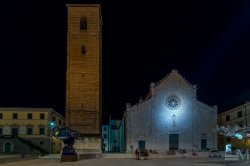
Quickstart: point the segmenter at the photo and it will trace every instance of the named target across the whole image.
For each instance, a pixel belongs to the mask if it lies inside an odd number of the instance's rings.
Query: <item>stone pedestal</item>
[[[101,150],[101,138],[99,137],[93,137],[89,136],[91,137],[83,137],[85,138],[81,140],[77,139],[76,138],[74,145],[75,150],[78,155],[78,160],[87,159],[96,158],[100,158],[101,156],[102,151]]]
[[[74,148],[71,146],[64,146],[64,148],[62,150],[61,158],[61,162],[71,162],[76,161],[78,160],[77,153],[76,153]]]
[[[78,159],[77,155],[75,152],[74,154],[68,155],[63,155],[62,153],[61,158],[61,162],[71,162],[79,160]]]
[[[98,136],[84,136],[84,138],[82,139],[75,139],[74,146],[73,144],[74,153],[78,155],[69,155],[64,153],[62,153],[61,161],[71,161],[69,160],[75,161],[75,156],[77,160],[90,159],[96,158],[100,158],[102,153],[101,146],[101,138]],[[65,147],[63,144],[64,148],[63,149],[65,149]],[[64,150],[61,152],[66,151]]]

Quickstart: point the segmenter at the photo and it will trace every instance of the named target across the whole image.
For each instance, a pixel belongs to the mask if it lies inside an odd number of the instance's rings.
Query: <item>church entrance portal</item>
[[[201,149],[204,150],[207,148],[207,139],[201,139]]]
[[[172,150],[178,150],[179,146],[179,134],[170,134],[169,137],[169,149]]]
[[[145,149],[145,140],[139,140],[138,143],[138,148],[141,152],[142,151]]]

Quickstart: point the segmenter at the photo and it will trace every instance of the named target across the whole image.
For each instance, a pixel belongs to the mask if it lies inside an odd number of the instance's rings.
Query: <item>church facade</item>
[[[160,151],[184,149],[190,149],[195,148],[203,150],[210,148],[217,148],[217,135],[216,131],[217,119],[217,106],[212,107],[197,100],[196,95],[197,90],[196,85],[192,85],[179,74],[177,70],[172,70],[167,76],[157,83],[151,83],[149,92],[145,99],[140,99],[138,103],[132,106],[128,102],[126,106],[125,123],[125,138],[126,150],[130,151],[132,146],[135,151],[136,148]]]

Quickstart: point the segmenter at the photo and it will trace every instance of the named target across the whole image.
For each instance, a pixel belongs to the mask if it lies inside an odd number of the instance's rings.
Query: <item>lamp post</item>
[[[52,129],[56,126],[54,121],[50,121],[52,122],[49,122],[50,130],[50,139],[51,145],[51,149],[50,150],[52,154],[53,152],[54,146],[53,148],[54,144],[53,146],[53,134]]]

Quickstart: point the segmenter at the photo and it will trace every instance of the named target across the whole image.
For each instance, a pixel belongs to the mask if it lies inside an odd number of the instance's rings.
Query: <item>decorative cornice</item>
[[[55,111],[51,108],[41,108],[27,107],[0,107],[0,111]]]

